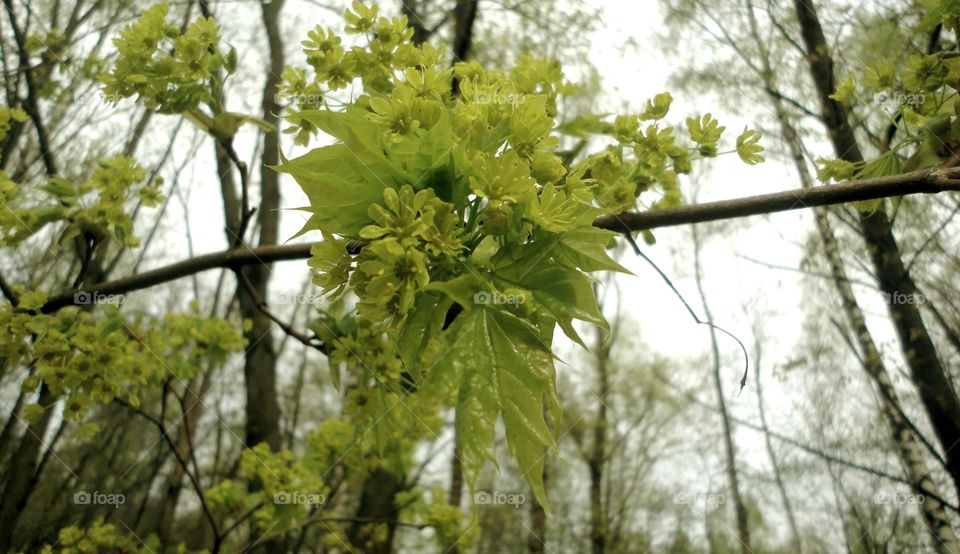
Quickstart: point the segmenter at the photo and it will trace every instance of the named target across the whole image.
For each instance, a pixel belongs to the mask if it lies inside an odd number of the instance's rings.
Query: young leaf
[[[447,332],[445,342],[446,350],[432,369],[428,380],[459,387],[456,415],[456,430],[461,443],[458,454],[462,462],[465,477],[472,490],[483,464],[488,460],[495,462],[493,448],[495,423],[498,416],[502,416],[509,450],[518,463],[538,501],[546,507],[547,502],[542,475],[545,451],[555,443],[544,417],[544,408],[552,405],[554,376],[553,356],[548,346],[543,343],[536,328],[527,322],[507,312],[486,306],[480,306],[467,313],[461,314]]]
[[[498,272],[497,276],[503,277],[509,285],[521,287],[531,292],[536,302],[548,311],[557,321],[561,328],[567,336],[585,348],[586,346],[573,327],[572,320],[577,319],[595,324],[608,331],[609,325],[598,308],[591,281],[587,275],[578,270],[551,263],[543,263],[543,255],[533,252],[528,252],[520,263]]]
[[[617,235],[615,232],[590,226],[578,227],[559,235],[554,235],[558,241],[555,247],[555,254],[558,261],[569,267],[577,267],[586,272],[605,271],[615,271],[633,275],[632,273],[612,259],[607,252],[607,247]]]
[[[754,165],[763,162],[765,158],[760,153],[764,151],[764,147],[758,144],[762,135],[752,130],[745,128],[743,132],[738,137],[736,143],[738,156],[745,162],[750,165]]]

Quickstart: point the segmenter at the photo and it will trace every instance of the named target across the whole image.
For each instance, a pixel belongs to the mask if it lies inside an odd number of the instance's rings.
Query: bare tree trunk
[[[27,425],[17,449],[12,457],[0,505],[0,520],[5,530],[0,534],[0,552],[11,551],[16,526],[38,479],[37,468],[43,445],[43,438],[49,427],[53,414],[52,406],[57,401],[45,383],[41,387],[38,403],[45,411],[37,422]]]
[[[242,318],[251,320],[252,324],[246,335],[249,344],[244,365],[247,399],[246,444],[250,447],[265,441],[272,450],[279,450],[282,440],[279,428],[280,412],[277,397],[276,382],[277,355],[271,331],[273,323],[258,307],[257,302],[243,286],[238,286],[237,296]],[[277,117],[280,111],[276,96],[285,61],[279,27],[279,17],[283,4],[282,0],[262,4],[262,18],[268,43],[270,62],[262,95],[262,119],[275,127],[264,134],[264,145],[261,160],[260,205],[257,211],[260,229],[259,242],[260,246],[276,244],[279,224],[279,197],[278,174],[268,167],[279,163],[279,129]],[[242,278],[247,279],[260,298],[266,298],[271,269],[269,265],[255,265],[242,270]]]
[[[530,519],[530,527],[528,531],[527,542],[527,550],[529,554],[544,554],[546,551],[546,512],[535,496],[531,494],[531,498],[529,511]],[[547,490],[548,474],[548,469],[549,465],[546,451],[545,450],[542,477],[544,485],[544,490]]]
[[[419,2],[416,0],[402,0],[401,12],[407,19],[407,24],[414,32],[411,41],[416,45],[420,45],[428,39],[431,33],[425,26],[423,21],[421,12],[419,9]]]
[[[450,468],[451,474],[450,483],[450,487],[448,495],[448,505],[461,509],[462,499],[463,479],[462,462],[458,455],[460,450],[459,437],[455,429],[454,431],[454,447],[451,458]],[[459,537],[452,537],[453,541],[445,545],[443,552],[446,554],[458,554],[461,550],[459,543]]]
[[[722,422],[728,483],[735,508],[737,527],[737,535],[741,551],[745,554],[752,553],[749,528],[748,513],[740,492],[735,450],[732,434],[731,425],[722,384],[720,353],[712,316],[703,287],[702,270],[700,260],[700,254],[701,246],[697,226],[693,225],[692,230],[694,249],[695,277],[698,291],[704,310],[705,319],[710,325],[709,329],[711,341],[712,359],[712,377]]]
[[[847,324],[854,330],[863,368],[875,383],[880,393],[881,411],[888,423],[893,441],[913,491],[926,499],[917,505],[932,535],[935,546],[942,544],[946,549],[940,551],[953,552],[957,545],[957,541],[944,508],[934,497],[941,498],[939,489],[929,476],[929,471],[923,458],[920,443],[913,430],[903,416],[902,407],[884,363],[866,324],[864,315],[857,302],[845,270],[836,239],[825,208],[814,208],[815,221],[835,287],[840,297]],[[804,188],[812,187],[814,183],[805,161],[799,136],[779,98],[770,93],[769,98],[775,110],[784,137]],[[774,91],[768,56],[763,55],[768,91]]]
[[[593,430],[593,442],[591,452],[587,461],[590,479],[590,524],[591,550],[593,554],[602,554],[606,551],[607,541],[607,525],[606,516],[604,512],[603,489],[604,472],[607,459],[606,447],[608,422],[606,402],[609,394],[609,383],[608,366],[610,351],[610,344],[603,344],[602,332],[598,328],[596,347],[597,392],[599,406]]]
[[[457,0],[454,9],[455,30],[453,42],[453,56],[456,61],[464,61],[468,56],[473,43],[474,25],[477,16],[479,0]]]
[[[189,440],[190,435],[196,428],[203,411],[203,398],[208,391],[212,382],[209,373],[204,373],[201,383],[196,376],[190,379],[186,384],[180,424],[178,428],[176,446],[179,459],[189,459],[192,445]],[[159,513],[156,530],[159,537],[169,537],[175,521],[176,511],[183,488],[183,479],[185,475],[185,469],[180,463],[174,463],[171,472],[164,485],[164,495]],[[199,384],[199,390],[195,390]]]
[[[889,295],[888,309],[896,330],[905,359],[926,411],[944,452],[948,470],[960,495],[960,451],[954,447],[960,443],[960,403],[955,394],[916,304],[894,301],[898,297],[916,298],[920,293],[907,271],[885,210],[885,205],[872,212],[859,212],[859,225],[874,266],[881,291]],[[830,97],[835,87],[833,63],[817,14],[810,0],[795,0],[794,4],[803,37],[811,72],[822,106],[822,120],[827,129],[836,154],[839,158],[854,163],[864,161],[844,106]]]
[[[388,554],[392,552],[397,520],[399,516],[399,509],[395,501],[396,497],[404,488],[400,478],[384,468],[377,468],[371,472],[364,482],[355,521],[348,530],[348,537],[350,544],[361,552],[369,554]],[[379,526],[386,526],[387,533],[378,532]]]
[[[779,463],[773,447],[764,407],[762,383],[760,376],[761,368],[761,349],[758,345],[755,352],[753,369],[756,387],[759,416],[764,435],[765,446],[773,471],[775,480],[787,517],[791,535],[791,546],[795,552],[802,552],[802,543],[794,511],[782,477]]]

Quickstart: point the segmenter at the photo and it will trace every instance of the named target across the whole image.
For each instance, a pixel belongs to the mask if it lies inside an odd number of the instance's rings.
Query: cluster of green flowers
[[[281,536],[300,525],[309,516],[341,508],[338,499],[332,497],[340,483],[360,487],[370,471],[380,467],[402,474],[409,466],[415,441],[409,438],[396,438],[377,444],[377,436],[393,435],[397,431],[386,423],[371,429],[352,423],[348,414],[344,417],[332,417],[324,420],[305,438],[303,451],[295,456],[290,450],[272,451],[266,444],[243,451],[238,479],[224,480],[207,489],[205,494],[213,513],[225,519],[241,517],[253,510],[253,522],[265,536]],[[327,529],[331,533],[345,532],[345,528],[331,523]],[[427,523],[445,524],[438,515],[427,519]],[[252,489],[244,481],[256,482],[258,486]]]
[[[656,208],[681,203],[677,174],[690,173],[693,156],[716,157],[723,129],[709,114],[686,121],[690,141],[680,140],[665,121],[672,99],[666,92],[650,100],[642,113],[617,117],[611,122],[591,114],[557,125],[559,99],[577,92],[556,62],[523,54],[510,69],[490,70],[475,62],[450,64],[442,49],[412,43],[406,19],[380,17],[378,9],[355,1],[345,15],[349,45],[333,31],[317,27],[302,44],[306,65],[284,70],[280,95],[294,100],[285,118],[298,146],[320,132],[336,140],[292,159],[283,158],[278,170],[292,175],[308,196],[310,217],[301,232],[320,231],[324,240],[313,247],[310,263],[316,285],[336,299],[349,290],[356,298],[354,323],[320,335],[331,350],[332,366],[346,365],[354,378],[348,388],[346,414],[358,422],[384,419],[399,397],[405,374],[420,386],[405,405],[422,401],[425,406],[385,419],[391,426],[372,424],[372,444],[408,455],[411,442],[396,439],[396,429],[434,428],[439,406],[457,397],[465,473],[471,485],[484,461],[492,456],[493,424],[502,414],[511,451],[522,464],[538,498],[544,502],[539,466],[544,448],[552,444],[543,410],[557,408],[551,341],[555,327],[582,344],[572,321],[579,320],[605,327],[588,273],[601,270],[626,271],[605,252],[616,234],[593,227],[594,218],[637,208],[639,195],[659,191],[648,204]],[[121,56],[105,81],[107,94],[138,95],[149,108],[182,113],[220,138],[231,135],[243,119],[222,111],[215,101],[218,69],[232,71],[230,54],[218,54],[216,23],[202,19],[181,36],[165,22],[166,6],[153,8],[116,41]],[[611,145],[581,160],[558,151],[561,135],[585,139],[593,135]],[[747,129],[737,140],[736,152],[749,165],[762,161],[759,135]],[[205,101],[214,115],[206,117],[196,108]]]
[[[4,106],[0,106],[0,140],[4,139],[9,132],[14,122],[24,123],[29,119],[27,114],[22,109],[16,108],[9,108]]]
[[[263,506],[254,512],[253,520],[260,530],[281,535],[292,528],[313,509],[323,509],[330,491],[323,481],[329,467],[321,467],[318,459],[308,453],[297,458],[288,450],[274,452],[264,443],[253,448],[244,450],[241,461],[240,474],[247,479],[257,482],[259,486],[256,490],[249,491],[247,486],[236,480],[224,480],[210,488],[206,493],[212,509],[223,516],[239,517],[258,505]]]
[[[542,409],[556,405],[549,345],[555,325],[581,344],[573,319],[605,326],[587,272],[602,270],[626,271],[605,252],[615,233],[592,227],[595,217],[636,209],[639,194],[659,189],[653,208],[681,203],[677,174],[690,173],[693,156],[714,157],[724,129],[708,114],[686,120],[690,141],[680,140],[665,120],[673,99],[666,92],[650,100],[642,113],[617,117],[612,122],[590,115],[557,125],[559,98],[576,93],[556,62],[525,55],[509,70],[488,70],[474,61],[450,66],[434,47],[412,45],[403,18],[379,18],[376,10],[356,2],[346,14],[348,32],[366,45],[346,47],[333,31],[317,28],[303,46],[309,68],[290,68],[284,75],[284,93],[299,99],[287,118],[301,146],[320,131],[337,141],[281,163],[279,170],[293,175],[308,197],[311,216],[301,232],[319,230],[325,239],[313,247],[310,263],[316,285],[335,298],[348,291],[356,296],[357,329],[323,340],[334,347],[331,362],[360,358],[351,373],[364,376],[348,395],[348,412],[380,413],[398,393],[397,379],[405,373],[424,383],[415,397],[443,391],[458,398],[457,425],[464,427],[464,468],[470,482],[489,454],[494,419],[503,414],[513,454],[527,466],[536,495],[543,497],[537,470],[537,450],[550,444]],[[598,134],[612,145],[579,161],[558,152],[561,135],[585,138]],[[745,129],[734,150],[748,165],[762,162],[759,134]],[[342,107],[332,108],[338,91],[349,84],[363,89]],[[456,303],[465,313],[449,327],[445,317]],[[505,361],[511,351],[530,351],[523,360]],[[497,376],[509,375],[524,386],[506,386]],[[374,390],[364,385],[370,377],[387,386]],[[460,340],[477,348],[469,353],[457,345]],[[480,342],[468,332],[487,337]]]
[[[21,387],[26,391],[36,390],[43,382],[55,397],[65,399],[64,417],[73,421],[81,421],[94,404],[110,402],[118,398],[138,407],[144,391],[154,388],[171,378],[188,378],[205,366],[225,363],[229,354],[242,350],[245,340],[235,326],[222,319],[201,317],[195,314],[170,314],[157,322],[139,323],[126,320],[115,306],[108,306],[100,316],[71,306],[50,314],[36,313],[46,300],[46,295],[39,291],[20,291],[18,308],[6,304],[0,307],[0,357],[9,365],[23,365],[31,368],[31,372]],[[43,415],[43,406],[35,404],[24,407],[24,418],[34,421]]]
[[[369,215],[374,222],[360,230],[360,237],[371,241],[361,252],[356,261],[356,269],[351,275],[350,286],[359,299],[358,311],[365,320],[374,322],[389,321],[400,322],[413,307],[415,295],[429,283],[428,259],[433,267],[463,254],[464,247],[460,241],[461,221],[456,215],[452,204],[438,200],[431,189],[423,189],[415,193],[408,184],[398,189],[388,188],[384,190],[383,205],[374,204],[369,207]]]
[[[53,545],[46,545],[39,551],[43,554],[96,554],[106,551],[146,554],[162,550],[162,546],[158,538],[154,534],[142,541],[123,532],[116,525],[104,522],[103,517],[98,517],[86,527],[70,526],[60,529],[57,543]],[[180,548],[177,553],[185,553],[186,549]]]
[[[539,229],[560,234],[589,227],[595,216],[626,211],[637,206],[637,196],[657,183],[663,193],[652,207],[672,206],[682,202],[676,175],[691,171],[691,152],[714,157],[724,129],[709,114],[686,121],[693,146],[680,146],[670,126],[663,123],[673,98],[665,92],[650,100],[643,113],[617,117],[611,124],[591,116],[560,126],[559,131],[571,135],[602,134],[615,138],[616,144],[570,167],[555,153],[560,138],[554,133],[557,99],[576,90],[563,76],[557,63],[524,55],[511,70],[486,70],[475,62],[456,64],[452,70],[439,64],[434,48],[409,44],[409,32],[380,33],[377,29],[402,29],[403,19],[376,18],[376,10],[357,3],[347,14],[347,32],[368,36],[367,46],[345,50],[335,33],[318,28],[303,49],[313,73],[308,83],[306,69],[290,70],[284,90],[308,99],[289,118],[300,142],[320,130],[340,140],[338,144],[313,150],[305,156],[283,162],[281,170],[293,174],[311,199],[312,217],[303,230],[319,229],[327,239],[314,247],[311,263],[317,285],[336,297],[348,288],[359,297],[358,312],[369,322],[386,323],[388,328],[401,329],[418,296],[433,283],[464,273],[464,265],[483,261],[485,251],[527,240]],[[342,111],[323,110],[310,100],[330,93],[358,78],[366,91]],[[747,164],[761,162],[759,135],[746,129],[737,141],[737,151]],[[357,255],[347,252],[355,240],[367,241]],[[454,98],[451,81],[458,82],[459,97]],[[605,244],[610,236],[593,235]],[[652,122],[641,130],[640,121]]]
[[[136,22],[126,27],[114,42],[118,54],[111,71],[101,77],[104,84],[103,93],[109,99],[114,100],[135,95],[147,108],[164,113],[180,113],[192,110],[202,103],[215,102],[207,83],[221,68],[233,73],[237,62],[235,51],[219,52],[219,25],[211,18],[200,17],[183,31],[167,21],[169,6],[164,2],[148,8]]]
[[[282,75],[283,83],[280,92],[280,97],[292,99],[299,110],[313,110],[326,106],[327,98],[334,92],[344,88],[360,78],[368,91],[389,91],[394,83],[394,72],[413,67],[436,67],[444,60],[443,51],[428,45],[418,48],[409,43],[413,32],[407,25],[406,17],[387,18],[378,16],[378,7],[365,5],[356,1],[345,13],[348,33],[367,37],[366,45],[346,48],[337,34],[319,26],[309,33],[303,49],[309,70],[305,67],[288,66]],[[401,133],[407,130],[402,108],[381,102],[373,111],[392,121],[390,127]],[[286,131],[297,134],[296,143],[305,145],[317,128],[306,119]],[[427,77],[426,82],[421,82],[421,87],[429,87],[445,81],[435,77]],[[442,91],[444,87],[436,87],[436,91]]]
[[[823,182],[879,177],[933,167],[952,154],[953,149],[946,146],[957,144],[960,139],[960,58],[952,49],[927,55],[889,56],[878,59],[859,74],[851,74],[838,84],[832,98],[840,102],[869,107],[874,114],[879,113],[898,129],[897,142],[875,159],[853,164],[840,160],[818,159],[818,178]],[[958,4],[951,0],[930,3],[918,30],[929,33],[938,23],[955,30],[957,24]],[[880,200],[860,205],[871,210],[879,205]]]
[[[80,235],[99,240],[110,237],[129,247],[139,246],[139,240],[134,233],[133,222],[128,209],[128,202],[135,200],[145,207],[157,206],[163,198],[159,191],[163,181],[157,178],[147,182],[145,170],[130,158],[118,156],[101,162],[86,181],[76,183],[56,175],[38,189],[48,196],[34,205],[17,207],[17,203],[28,203],[23,194],[25,189],[0,172],[0,199],[7,208],[0,213],[0,244],[13,246],[42,229],[45,225],[57,222],[66,223],[59,240],[64,241]]]

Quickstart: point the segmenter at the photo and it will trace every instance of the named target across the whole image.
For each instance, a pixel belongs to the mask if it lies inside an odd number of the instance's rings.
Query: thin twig
[[[743,374],[740,383],[739,396],[746,384],[749,367],[749,356],[746,348],[743,342],[735,335],[723,328],[711,322],[701,320],[670,279],[649,257],[644,254],[630,234],[624,234],[625,237],[632,247],[635,253],[646,261],[659,275],[685,307],[688,312],[697,324],[708,326],[725,334],[737,342],[743,352],[745,365]]]

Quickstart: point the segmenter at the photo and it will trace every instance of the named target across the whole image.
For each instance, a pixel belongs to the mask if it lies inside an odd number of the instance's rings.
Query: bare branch
[[[792,190],[756,196],[640,212],[630,212],[597,218],[592,224],[596,227],[624,233],[657,228],[713,221],[851,202],[914,194],[933,194],[949,191],[960,191],[960,167],[943,167],[917,171],[900,175],[846,182],[834,185]],[[214,268],[237,268],[250,265],[261,265],[279,261],[309,258],[311,243],[299,243],[291,245],[271,245],[254,248],[241,247],[195,257],[149,271],[60,293],[50,298],[40,311],[49,313],[74,304],[74,293],[121,294],[168,282]],[[357,252],[362,246],[362,242],[354,241],[348,244],[348,251]]]
[[[844,182],[840,184],[793,190],[735,199],[681,206],[675,208],[628,213],[600,217],[594,221],[594,226],[620,232],[634,231],[735,218],[852,202],[922,193],[933,194],[948,191],[960,191],[960,182],[955,178],[960,176],[953,167],[917,171],[900,175]]]

